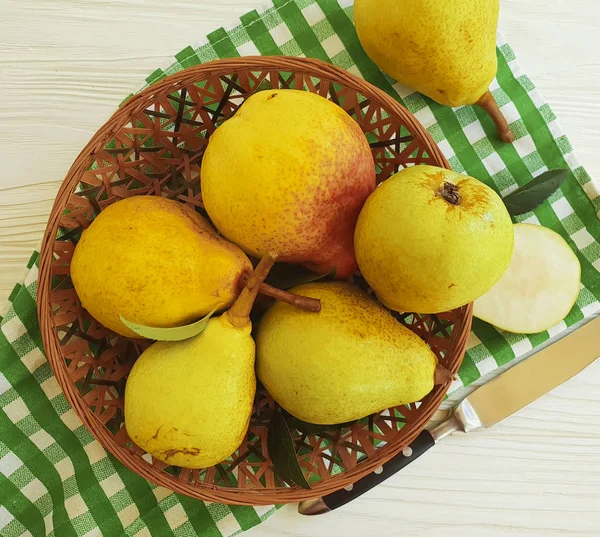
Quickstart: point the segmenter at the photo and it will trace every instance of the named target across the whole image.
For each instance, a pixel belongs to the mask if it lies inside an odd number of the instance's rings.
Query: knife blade
[[[599,317],[506,371],[474,391],[455,406],[447,419],[430,430],[426,429],[406,448],[372,473],[362,478],[350,486],[323,497],[300,502],[298,512],[305,515],[322,514],[338,508],[360,496],[403,468],[447,436],[458,431],[467,432],[481,427],[488,428],[503,420],[565,382],[590,365],[600,356],[600,321]]]

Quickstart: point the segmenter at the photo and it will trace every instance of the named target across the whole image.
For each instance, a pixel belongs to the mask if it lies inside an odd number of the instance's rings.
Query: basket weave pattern
[[[134,361],[150,343],[116,336],[93,319],[81,306],[69,278],[69,264],[81,233],[101,210],[118,200],[135,195],[160,195],[189,204],[205,216],[200,189],[199,169],[208,138],[223,121],[232,116],[247,97],[257,90],[273,88],[302,89],[320,94],[343,107],[357,121],[367,136],[375,159],[378,183],[405,166],[422,163],[448,167],[446,160],[422,126],[400,104],[379,89],[345,71],[319,61],[286,57],[257,57],[215,61],[191,68],[169,77],[129,99],[96,134],[75,161],[59,191],[47,229],[41,254],[38,309],[44,344],[50,362],[70,404],[102,445],[128,467],[158,485],[203,500],[252,505],[299,501],[338,490],[379,467],[406,446],[418,435],[440,404],[449,385],[438,386],[419,403],[387,410],[339,431],[314,435],[294,432],[302,468],[312,487],[310,491],[286,485],[274,471],[266,449],[269,420],[277,405],[263,389],[258,391],[249,433],[237,452],[221,464],[204,470],[189,470],[168,466],[152,458],[130,441],[123,425],[123,397],[126,377]],[[438,315],[405,314],[396,316],[428,343],[442,364],[455,374],[463,357],[471,323],[471,306]]]

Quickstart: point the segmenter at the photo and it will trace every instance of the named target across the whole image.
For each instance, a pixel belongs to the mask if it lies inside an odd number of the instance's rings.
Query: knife
[[[357,498],[406,466],[448,435],[458,431],[467,432],[481,427],[488,428],[508,417],[574,376],[595,361],[600,355],[600,321],[599,317],[506,371],[477,389],[453,408],[448,419],[430,430],[423,430],[412,443],[376,470],[348,487],[322,497],[300,502],[298,512],[305,515],[322,514],[338,508]]]

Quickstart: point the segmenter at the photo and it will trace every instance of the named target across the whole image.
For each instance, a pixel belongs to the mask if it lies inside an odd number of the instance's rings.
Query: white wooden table
[[[194,2],[154,0],[0,0],[0,301],[5,300],[34,248],[38,245],[59,183],[79,151],[125,96],[143,85],[145,77],[159,65],[168,64],[175,52],[259,5],[265,0],[198,0]],[[493,429],[448,439],[402,472],[346,508],[323,517],[303,518],[292,505],[247,534],[254,537],[283,535],[306,536],[336,535],[357,536],[495,537],[521,535],[531,537],[600,536],[600,361],[583,373]],[[591,175],[600,180],[600,3],[596,0],[502,0],[501,26],[526,71],[547,98]]]

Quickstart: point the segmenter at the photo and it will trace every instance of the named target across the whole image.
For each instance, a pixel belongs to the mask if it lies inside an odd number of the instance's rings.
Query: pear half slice
[[[526,224],[514,224],[515,239],[513,256],[507,271],[493,288],[474,302],[474,316],[492,324],[498,328],[517,333],[536,333],[546,330],[561,321],[569,312],[577,299],[580,288],[581,268],[577,257],[562,237],[553,231],[538,225]]]

